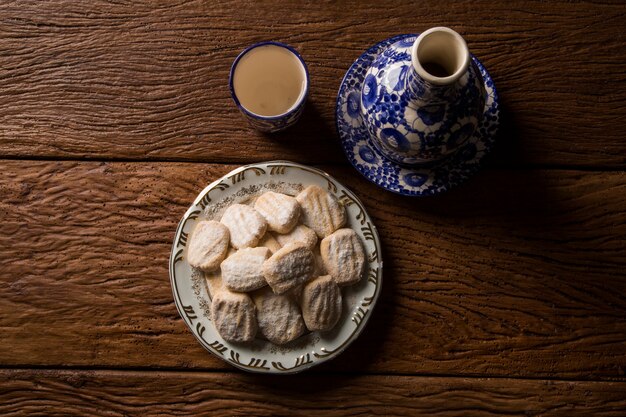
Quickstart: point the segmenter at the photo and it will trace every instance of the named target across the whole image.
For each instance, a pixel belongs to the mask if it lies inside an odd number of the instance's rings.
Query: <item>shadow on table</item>
[[[520,122],[512,111],[510,111],[506,101],[506,97],[500,97],[500,123],[496,139],[492,151],[484,158],[483,167],[488,169],[494,167],[512,168],[515,166],[519,167],[524,161],[532,160],[532,157],[527,149],[520,133],[522,131]]]
[[[508,111],[504,102],[501,106],[501,125],[492,151],[486,156],[483,166],[479,172],[465,183],[438,196],[414,199],[411,205],[403,201],[403,206],[417,214],[424,212],[444,218],[470,219],[488,217],[494,225],[500,224],[506,227],[524,222],[525,226],[532,228],[539,226],[541,231],[545,231],[545,220],[551,218],[561,211],[561,199],[555,194],[556,190],[554,179],[545,170],[519,166],[501,161],[518,161],[524,159],[524,145],[519,135],[514,116]],[[549,225],[554,226],[553,221]]]
[[[320,159],[316,162],[324,163],[329,162],[344,162],[345,158],[338,142],[334,121],[334,112],[332,118],[326,118],[315,103],[309,100],[306,104],[300,120],[293,126],[284,131],[275,133],[260,133],[265,139],[281,146],[289,153],[296,153],[299,155],[298,160],[306,163],[312,159]],[[277,154],[277,159],[280,159],[279,154]]]

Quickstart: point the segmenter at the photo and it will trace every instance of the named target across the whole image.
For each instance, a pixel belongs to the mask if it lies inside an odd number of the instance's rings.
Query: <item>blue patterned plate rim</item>
[[[411,167],[402,166],[385,158],[372,143],[359,111],[348,111],[349,104],[356,105],[354,101],[357,93],[360,106],[360,93],[363,80],[368,67],[387,46],[399,41],[418,36],[417,34],[404,34],[389,38],[373,46],[363,53],[350,67],[342,80],[338,93],[336,107],[336,127],[342,148],[351,164],[367,179],[380,187],[397,194],[416,197],[436,195],[462,183],[477,172],[484,157],[492,148],[499,122],[499,108],[498,97],[494,83],[486,69],[478,59],[472,55],[473,62],[480,71],[484,84],[486,96],[483,118],[473,136],[454,154],[440,162],[429,166]],[[352,103],[348,102],[352,94],[353,99]]]

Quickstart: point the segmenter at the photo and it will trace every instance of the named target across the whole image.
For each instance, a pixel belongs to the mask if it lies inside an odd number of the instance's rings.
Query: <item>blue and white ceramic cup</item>
[[[255,44],[247,48],[237,56],[231,68],[229,80],[229,84],[232,97],[238,107],[254,128],[266,132],[277,132],[285,129],[296,123],[302,113],[309,89],[309,77],[308,70],[304,61],[298,52],[290,46],[278,42],[268,41]]]

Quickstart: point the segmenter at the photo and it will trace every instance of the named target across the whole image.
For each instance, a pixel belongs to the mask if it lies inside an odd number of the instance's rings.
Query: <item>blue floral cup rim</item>
[[[271,121],[285,118],[298,111],[300,107],[307,98],[310,84],[310,80],[308,68],[304,60],[298,51],[290,45],[275,41],[263,41],[250,45],[238,54],[231,67],[229,75],[229,87],[232,98],[239,109],[247,116],[258,120]],[[242,58],[254,48],[270,45],[281,47],[288,50],[297,57],[305,72],[305,85],[304,90],[296,102],[285,112],[277,115],[267,116],[263,116],[250,111],[241,104],[235,92],[233,76],[237,66]]]

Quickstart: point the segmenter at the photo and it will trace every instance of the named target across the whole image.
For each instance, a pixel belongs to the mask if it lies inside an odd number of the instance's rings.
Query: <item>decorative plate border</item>
[[[348,189],[328,174],[318,169],[287,161],[272,161],[243,166],[232,171],[206,187],[198,196],[180,221],[176,231],[169,262],[170,278],[175,304],[183,320],[203,347],[221,359],[242,370],[259,373],[288,374],[299,372],[334,358],[346,349],[358,336],[365,326],[380,294],[382,283],[382,271],[381,246],[376,228],[359,199]],[[195,222],[202,217],[206,209],[213,203],[234,194],[246,184],[267,184],[277,180],[294,181],[294,173],[316,181],[302,182],[304,186],[315,183],[325,187],[345,206],[351,226],[361,237],[365,247],[368,264],[366,271],[367,276],[357,285],[352,297],[356,300],[343,315],[337,329],[332,331],[333,337],[322,336],[310,346],[294,347],[289,351],[278,349],[269,350],[270,342],[261,342],[253,347],[226,342],[215,330],[210,320],[204,316],[199,297],[194,293],[191,282],[192,268],[185,262],[185,252],[187,240]]]
[[[411,167],[398,165],[384,157],[372,142],[359,111],[361,86],[369,65],[391,44],[416,38],[418,34],[404,34],[387,39],[373,46],[363,53],[351,66],[346,73],[340,85],[335,109],[336,127],[342,148],[347,158],[357,171],[370,181],[382,188],[401,195],[419,197],[439,194],[461,184],[477,172],[484,157],[493,145],[499,122],[499,101],[495,86],[488,72],[478,59],[472,55],[472,61],[482,76],[485,88],[485,105],[482,119],[473,136],[457,152],[438,163],[429,166]]]

